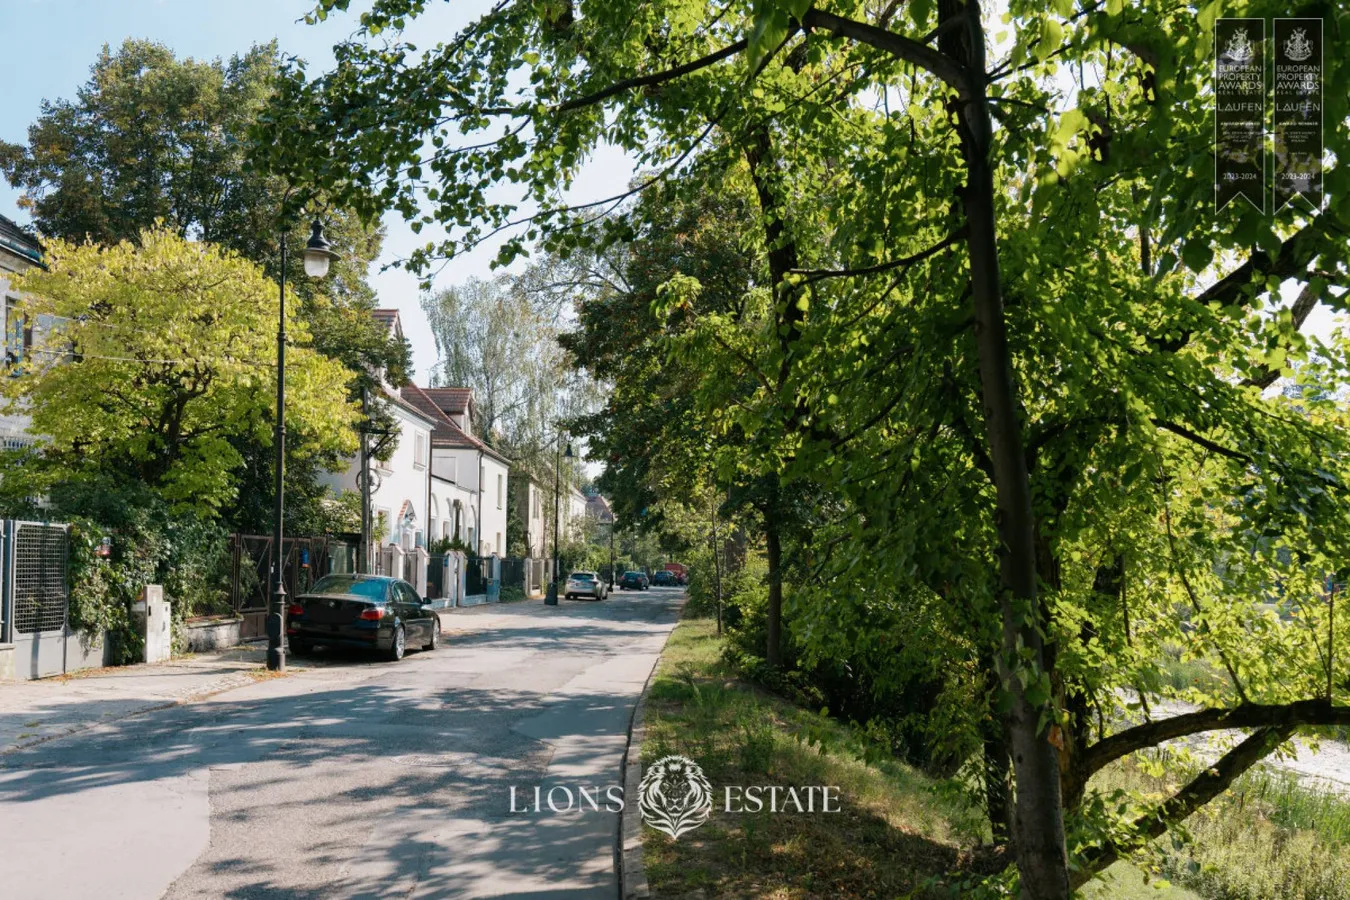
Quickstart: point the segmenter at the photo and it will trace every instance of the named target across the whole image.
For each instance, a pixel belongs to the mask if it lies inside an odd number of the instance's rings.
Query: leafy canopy
[[[47,246],[47,269],[33,268],[13,280],[21,296],[16,308],[39,333],[33,350],[0,385],[6,409],[31,414],[33,434],[41,436],[41,454],[16,463],[4,480],[33,493],[98,472],[144,482],[169,501],[207,514],[234,500],[243,459],[236,442],[269,445],[275,412],[275,329],[278,316],[278,291],[256,266],[227,251],[159,229],[141,233],[139,247],[125,241],[106,248],[54,240]],[[354,451],[357,409],[347,398],[352,371],[311,349],[308,329],[288,310],[291,347],[287,365],[287,427],[304,454],[333,456]]]

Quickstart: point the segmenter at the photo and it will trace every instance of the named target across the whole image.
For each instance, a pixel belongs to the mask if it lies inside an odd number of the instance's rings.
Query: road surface
[[[613,858],[618,815],[612,812],[533,813],[533,788],[617,786],[631,710],[677,617],[683,594],[677,590],[618,592],[602,603],[565,602],[555,609],[535,602],[480,607],[443,616],[447,642],[435,653],[414,653],[397,665],[347,654],[323,657],[309,670],[258,682],[211,698],[141,715],[0,756],[0,896],[27,898],[215,898],[448,897],[613,898],[618,895]],[[511,812],[510,787],[516,786],[517,810]]]

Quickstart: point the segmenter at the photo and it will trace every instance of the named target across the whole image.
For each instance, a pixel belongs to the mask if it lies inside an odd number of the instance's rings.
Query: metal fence
[[[524,591],[528,592],[527,577],[530,560],[525,558],[510,557],[501,559],[501,583],[503,587],[519,587]]]
[[[0,529],[3,551],[0,556],[0,642],[13,644],[16,675],[22,678],[35,678],[64,673],[71,635],[68,625],[69,588],[69,539],[66,525],[24,521],[6,520]]]
[[[241,617],[241,638],[246,639],[263,636],[265,632],[265,619],[271,588],[274,559],[274,542],[271,536],[235,534],[231,536],[232,547],[231,606]],[[295,596],[308,590],[317,579],[333,571],[348,572],[354,570],[356,549],[344,542],[321,537],[284,537],[282,558],[284,585],[289,596]]]
[[[470,597],[487,593],[488,584],[491,579],[491,565],[492,561],[490,557],[468,557],[466,563],[465,596]]]
[[[33,634],[45,631],[59,631],[65,628],[68,608],[68,537],[66,526],[24,522],[13,523],[10,573],[14,630],[18,634]]]

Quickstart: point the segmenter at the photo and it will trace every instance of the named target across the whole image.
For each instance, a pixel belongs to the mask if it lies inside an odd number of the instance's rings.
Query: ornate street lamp
[[[266,624],[268,642],[267,669],[277,671],[285,670],[285,650],[283,644],[286,593],[284,583],[285,558],[283,545],[285,425],[285,353],[286,347],[285,298],[287,254],[287,236],[284,226],[280,236],[280,295],[277,343],[277,396],[275,430],[275,496],[273,554],[273,581]],[[321,278],[327,275],[331,261],[339,258],[323,235],[322,222],[316,217],[312,224],[312,233],[303,253],[304,272],[312,278]]]
[[[555,525],[553,539],[553,578],[545,599],[546,605],[557,605],[558,601],[560,573],[559,566],[560,499],[560,465],[563,454],[556,454],[555,459]],[[574,457],[571,443],[567,443],[565,456],[568,460]],[[556,448],[561,451],[561,434]]]

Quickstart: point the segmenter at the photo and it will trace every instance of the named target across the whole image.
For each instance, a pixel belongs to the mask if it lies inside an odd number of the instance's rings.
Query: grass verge
[[[1350,897],[1350,801],[1303,785],[1291,775],[1258,768],[1241,776],[1228,791],[1189,818],[1185,824],[1189,842],[1165,837],[1153,845],[1151,867],[1175,883],[1189,887],[1204,897],[1222,900],[1330,900]],[[1120,788],[1151,802],[1163,800],[1189,778],[1190,773],[1172,770],[1161,776],[1150,774],[1129,761],[1115,764],[1095,777],[1092,786],[1108,792]]]
[[[890,758],[864,762],[865,739],[850,727],[741,682],[722,660],[723,645],[710,619],[688,619],[678,624],[666,647],[649,693],[641,758],[645,765],[671,753],[688,757],[700,765],[714,787],[713,815],[705,824],[675,840],[644,825],[643,841],[646,875],[655,899],[749,897],[793,900],[797,898],[950,897],[953,893],[928,882],[969,868],[987,831],[983,815],[953,790],[912,767]],[[829,813],[726,812],[724,790],[729,785],[838,786],[841,810]],[[1189,891],[1146,883],[1140,871],[1120,863],[1108,872],[1108,881],[1090,886],[1082,896],[1118,900],[1195,900]]]

